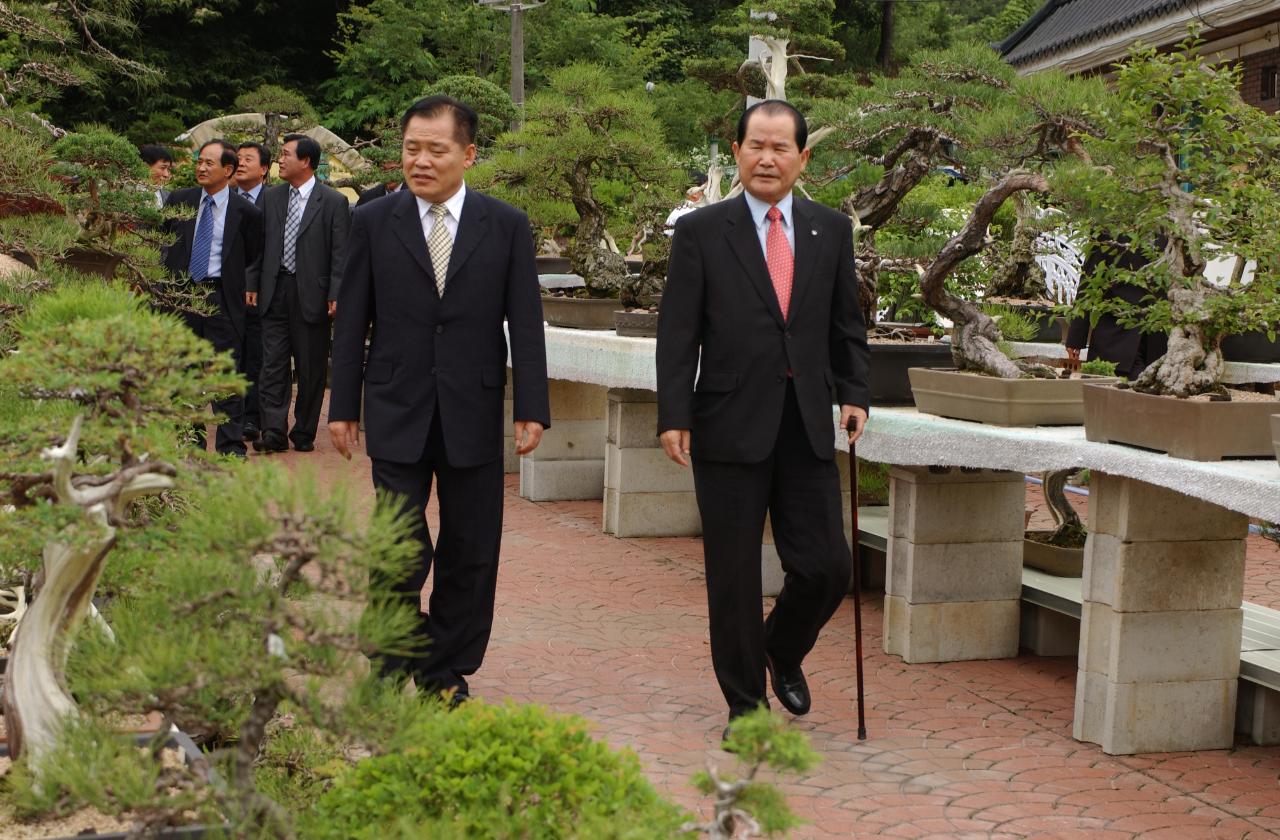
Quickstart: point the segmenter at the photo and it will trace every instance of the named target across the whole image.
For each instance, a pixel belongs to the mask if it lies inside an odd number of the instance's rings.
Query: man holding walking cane
[[[733,148],[745,194],[685,215],[676,225],[658,333],[657,355],[659,435],[668,457],[682,465],[692,464],[703,533],[713,666],[732,720],[766,703],[766,671],[781,705],[796,716],[808,713],[811,701],[801,664],[848,589],[853,565],[844,532],[831,410],[833,389],[851,445],[862,434],[869,408],[869,351],[859,305],[849,218],[791,193],[809,158],[804,117],[786,101],[767,100],[744,111]],[[769,515],[786,582],[768,618],[761,620],[760,552],[766,511]]]

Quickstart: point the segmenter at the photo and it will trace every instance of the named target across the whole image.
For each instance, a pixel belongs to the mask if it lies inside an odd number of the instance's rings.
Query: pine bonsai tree
[[[608,227],[647,190],[677,197],[681,188],[679,171],[666,159],[664,139],[650,104],[639,95],[617,90],[604,68],[588,64],[574,64],[554,72],[548,88],[535,94],[526,105],[526,118],[521,130],[499,137],[493,161],[479,168],[477,182],[491,181],[494,193],[525,209],[537,226],[576,225],[569,256],[573,271],[581,275],[593,297],[616,297],[626,281],[627,269]]]

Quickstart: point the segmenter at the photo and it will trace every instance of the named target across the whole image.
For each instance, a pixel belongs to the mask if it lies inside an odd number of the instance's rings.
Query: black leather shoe
[[[722,733],[721,749],[728,752],[732,752],[728,743],[730,735],[731,726],[726,726]]]
[[[253,442],[258,440],[261,434],[260,430],[256,425],[246,424],[243,430],[242,439],[246,442]]]
[[[807,715],[811,706],[811,696],[803,672],[799,666],[785,670],[778,667],[771,657],[766,656],[771,682],[775,695],[784,707],[795,716]]]
[[[314,443],[306,442],[308,443],[295,443],[293,447],[295,451],[302,452],[309,452],[314,451]]]
[[[284,441],[272,436],[268,434],[264,434],[261,439],[253,443],[254,451],[262,453],[278,453],[287,451],[288,446]]]

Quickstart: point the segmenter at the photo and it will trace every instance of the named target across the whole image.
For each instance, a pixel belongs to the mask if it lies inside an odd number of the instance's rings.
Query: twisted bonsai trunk
[[[572,202],[579,217],[579,223],[568,254],[573,271],[581,275],[592,297],[605,298],[618,297],[627,280],[628,273],[623,255],[603,245],[612,240],[607,228],[607,218],[603,208],[594,198],[586,170],[579,168],[570,174]]]
[[[1067,469],[1047,472],[1042,475],[1044,497],[1049,510],[1057,526],[1048,542],[1054,546],[1078,548],[1083,546],[1087,535],[1087,531],[1074,508],[1066,498],[1065,487],[1068,480],[1077,470]]]
[[[952,345],[953,359],[958,369],[978,371],[1003,378],[1020,378],[1025,371],[1037,375],[1043,372],[1038,369],[1024,368],[1006,356],[996,344],[1003,339],[994,320],[971,302],[959,299],[946,290],[945,280],[960,263],[983,250],[987,244],[987,232],[991,221],[1002,204],[1012,196],[1023,191],[1048,192],[1049,186],[1043,175],[1025,170],[1017,170],[1009,173],[980,198],[965,225],[943,248],[936,259],[923,271],[920,284],[924,299],[936,311],[955,324]]]
[[[91,607],[91,600],[107,556],[115,541],[115,524],[133,499],[172,488],[172,468],[165,464],[136,460],[99,484],[76,488],[73,479],[82,420],[77,416],[64,445],[45,450],[44,457],[53,462],[52,485],[60,503],[83,507],[86,522],[68,532],[65,539],[49,541],[43,552],[45,580],[13,635],[2,700],[10,755],[15,758],[29,751],[35,767],[54,748],[61,725],[76,712],[76,705],[66,686],[65,669],[71,639]]]

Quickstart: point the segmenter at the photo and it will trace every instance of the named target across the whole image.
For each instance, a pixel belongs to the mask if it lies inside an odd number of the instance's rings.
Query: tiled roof
[[[1144,21],[1165,16],[1182,8],[1194,5],[1192,0],[1046,0],[1044,6],[1010,37],[997,46],[1004,59],[1015,66],[1026,63],[1053,52],[1099,39],[1125,30]]]

